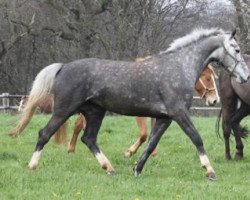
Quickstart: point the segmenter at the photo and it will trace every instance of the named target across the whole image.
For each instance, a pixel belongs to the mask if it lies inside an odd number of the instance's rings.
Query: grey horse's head
[[[224,40],[222,46],[219,50],[220,57],[221,57],[220,61],[227,71],[229,71],[232,76],[236,77],[236,81],[240,83],[243,83],[247,81],[249,77],[250,73],[248,68],[244,60],[240,51],[240,48],[235,39],[234,36],[236,32],[234,31],[230,34],[225,34]]]

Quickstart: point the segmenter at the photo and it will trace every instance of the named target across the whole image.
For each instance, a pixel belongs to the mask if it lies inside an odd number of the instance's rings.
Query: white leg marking
[[[110,162],[105,155],[101,152],[96,154],[95,155],[95,156],[98,161],[104,170],[105,169],[107,172],[107,173],[114,172],[114,170]]]
[[[206,166],[211,164],[210,163],[208,157],[205,155],[200,155],[200,159],[202,166]]]
[[[33,154],[28,166],[30,169],[36,169],[37,166],[40,158],[41,154],[42,151],[35,151]]]
[[[215,172],[214,171],[211,165],[207,156],[205,155],[199,155],[202,167],[205,167],[207,171],[207,173],[211,172]]]
[[[218,93],[218,90],[217,89],[215,90],[217,99],[217,103],[220,103],[220,97]],[[214,88],[217,88],[214,76],[213,74],[212,76]]]

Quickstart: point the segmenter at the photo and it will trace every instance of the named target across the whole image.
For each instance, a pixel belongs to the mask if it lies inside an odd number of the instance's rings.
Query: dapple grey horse
[[[198,132],[191,121],[188,111],[191,105],[193,97],[193,89],[197,80],[204,69],[210,62],[215,61],[220,62],[223,67],[232,75],[236,77],[237,81],[243,83],[249,78],[249,71],[243,59],[238,45],[234,37],[235,32],[228,33],[220,29],[197,29],[185,36],[174,41],[167,50],[159,53],[146,61],[141,63],[109,60],[93,58],[78,60],[65,64],[59,63],[53,64],[43,69],[37,76],[35,80],[26,106],[20,122],[13,131],[11,135],[17,135],[22,126],[29,121],[29,117],[32,113],[40,100],[44,98],[49,92],[54,94],[55,99],[54,106],[54,111],[51,118],[48,123],[43,129],[39,131],[39,138],[34,152],[28,166],[31,170],[37,167],[43,147],[59,127],[72,115],[77,112],[81,112],[86,117],[87,125],[84,134],[81,139],[88,147],[94,155],[102,167],[109,174],[114,174],[114,169],[109,161],[99,148],[96,142],[98,133],[103,119],[107,110],[124,115],[135,116],[144,116],[156,118],[156,123],[152,131],[150,140],[147,147],[134,168],[134,173],[137,177],[141,172],[148,158],[158,143],[162,135],[174,119],[194,144],[197,150],[202,165],[209,179],[215,180],[216,176],[207,156],[203,146],[203,142]]]

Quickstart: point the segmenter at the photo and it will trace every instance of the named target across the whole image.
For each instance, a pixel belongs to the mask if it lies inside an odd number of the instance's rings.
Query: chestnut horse
[[[212,66],[209,64],[204,70],[195,85],[195,90],[200,97],[200,98],[206,102],[206,105],[213,106],[220,101],[216,84],[215,79],[219,79],[215,72]],[[139,130],[139,137],[134,144],[129,147],[124,153],[125,157],[129,157],[136,153],[136,152],[142,144],[146,141],[148,133],[147,128],[147,118],[145,117],[136,117],[136,122],[138,126]],[[75,123],[75,126],[73,134],[68,147],[68,152],[70,153],[75,152],[76,142],[79,134],[81,130],[85,129],[86,125],[86,121],[83,115],[81,114],[80,114],[77,119]],[[145,60],[150,58],[151,57],[147,57],[145,58],[138,58],[137,57],[136,62],[142,62]],[[157,154],[156,150],[154,150],[152,154],[153,156]],[[152,119],[151,123],[151,127],[154,122],[154,119]]]
[[[230,134],[234,134],[235,139],[236,143],[236,147],[235,160],[239,160],[243,158],[243,150],[244,146],[242,142],[241,138],[245,138],[248,136],[249,132],[246,127],[242,127],[240,124],[241,120],[250,114],[250,81],[248,81],[242,85],[237,83],[234,78],[232,78],[226,74],[222,73],[219,78],[219,86],[221,97],[221,110],[217,122],[217,132],[219,135],[219,129],[220,119],[222,115],[222,123],[223,133],[225,144],[225,155],[226,159],[231,160],[229,137],[230,139]],[[250,55],[245,54],[243,57],[245,61],[250,69]]]

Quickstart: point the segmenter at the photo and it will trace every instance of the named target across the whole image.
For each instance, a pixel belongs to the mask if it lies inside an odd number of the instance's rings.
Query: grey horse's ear
[[[234,37],[236,33],[236,28],[232,31],[230,39],[234,38]]]

